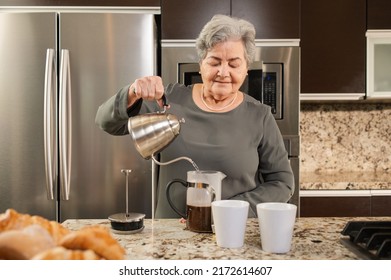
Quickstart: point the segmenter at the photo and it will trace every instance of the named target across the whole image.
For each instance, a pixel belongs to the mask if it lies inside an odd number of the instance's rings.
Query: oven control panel
[[[281,84],[282,78],[282,64],[278,63],[272,64],[274,63],[264,63],[262,67],[262,103],[270,106],[272,113],[276,119],[283,119],[282,111],[283,113],[282,106],[282,82]]]

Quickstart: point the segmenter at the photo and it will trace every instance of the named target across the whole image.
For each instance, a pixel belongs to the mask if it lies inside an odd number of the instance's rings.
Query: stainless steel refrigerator
[[[155,74],[157,57],[155,15],[151,13],[88,12],[78,11],[18,12],[0,11],[0,207],[0,213],[11,207],[20,212],[43,216],[49,219],[61,221],[71,218],[106,218],[112,214],[126,212],[125,185],[125,176],[120,169],[132,169],[129,178],[129,211],[152,215],[151,196],[151,162],[143,159],[135,150],[130,136],[111,136],[99,129],[94,122],[98,106],[125,85],[142,76]]]

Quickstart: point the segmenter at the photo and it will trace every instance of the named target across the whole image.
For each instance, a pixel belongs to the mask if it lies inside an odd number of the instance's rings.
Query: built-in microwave
[[[391,98],[391,30],[368,30],[366,34],[367,40],[367,88],[366,92],[367,98]]]
[[[283,63],[272,63],[254,62],[248,71],[248,74],[240,90],[244,92],[258,100],[262,103],[270,106],[273,115],[277,121],[283,118],[283,90],[282,83]],[[186,85],[190,85],[196,83],[203,83],[199,71],[199,63],[178,63],[178,82]]]

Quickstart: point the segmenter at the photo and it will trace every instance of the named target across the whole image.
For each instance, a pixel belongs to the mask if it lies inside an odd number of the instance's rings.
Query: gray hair
[[[248,67],[253,62],[255,54],[255,28],[251,23],[245,20],[224,15],[215,15],[202,29],[196,41],[196,47],[199,59],[199,61],[203,60],[206,56],[209,50],[219,43],[228,41],[230,39],[241,39],[245,48],[245,56]]]

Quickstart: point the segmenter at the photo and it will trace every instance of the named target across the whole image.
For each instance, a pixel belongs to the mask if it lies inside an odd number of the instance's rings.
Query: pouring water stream
[[[167,165],[171,164],[180,160],[185,160],[189,161],[197,172],[201,171],[200,170],[199,168],[193,160],[187,157],[179,157],[170,161],[162,163],[157,160],[153,154],[151,157],[152,159],[156,164],[164,166]]]

